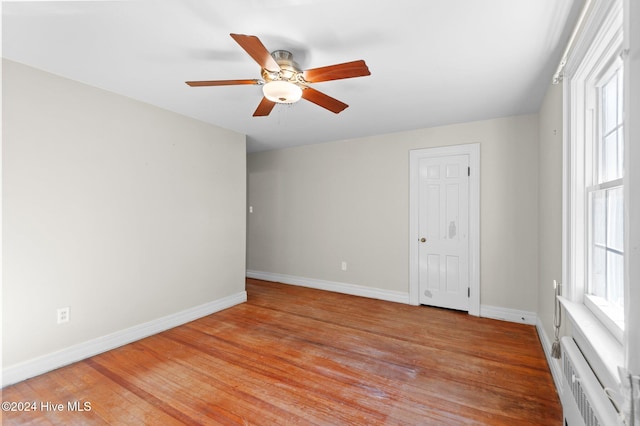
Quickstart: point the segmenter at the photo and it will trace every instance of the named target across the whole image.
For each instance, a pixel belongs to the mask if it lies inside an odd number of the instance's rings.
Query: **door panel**
[[[446,275],[447,279],[446,286],[447,290],[455,293],[460,291],[460,280],[459,271],[460,267],[459,262],[459,257],[455,256],[446,256],[446,271],[447,271]]]
[[[430,305],[461,310],[469,310],[468,288],[470,284],[469,265],[469,182],[468,174],[469,155],[454,155],[449,156],[424,158],[420,160],[419,201],[419,256],[420,262],[419,271],[420,303]]]

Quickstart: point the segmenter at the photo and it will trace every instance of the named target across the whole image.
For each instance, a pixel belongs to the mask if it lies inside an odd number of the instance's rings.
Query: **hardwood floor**
[[[36,412],[3,412],[2,424],[80,424],[153,425],[203,424],[240,425],[559,425],[563,422],[560,403],[534,327],[473,317],[461,312],[412,306],[247,279],[248,302],[145,339],[3,389],[2,402],[35,402]],[[69,406],[81,407],[86,411],[70,411]]]

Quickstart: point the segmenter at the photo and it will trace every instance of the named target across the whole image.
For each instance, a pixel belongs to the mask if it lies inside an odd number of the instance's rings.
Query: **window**
[[[592,85],[587,86],[590,91],[587,104],[588,111],[597,117],[593,132],[587,140],[592,141],[590,148],[591,154],[586,156],[585,208],[588,219],[588,228],[586,238],[588,265],[584,302],[605,325],[621,340],[624,326],[624,227],[623,166],[624,162],[623,117],[623,92],[622,61],[618,58],[614,58],[613,65],[607,68],[602,76]]]
[[[570,208],[566,220],[569,226],[569,268],[568,277],[574,301],[583,303],[604,325],[619,342],[623,341],[625,288],[624,281],[624,139],[623,89],[622,32],[622,5],[618,0],[595,2],[597,9],[594,14],[602,19],[599,25],[591,32],[591,41],[582,43],[583,51],[575,53],[574,60],[566,71],[569,77],[565,82],[565,89],[568,94],[569,124],[569,174]]]

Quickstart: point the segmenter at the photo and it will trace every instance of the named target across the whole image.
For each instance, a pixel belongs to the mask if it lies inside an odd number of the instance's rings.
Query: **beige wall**
[[[538,216],[539,238],[539,279],[538,302],[538,316],[549,339],[553,339],[554,333],[553,319],[554,313],[554,298],[553,279],[562,282],[562,221],[563,149],[563,84],[550,85],[539,111],[539,211]]]
[[[57,351],[98,337],[244,291],[245,251],[246,154],[244,136],[110,93],[8,61],[3,61],[3,343],[4,367]],[[56,325],[56,308],[70,306],[70,323]]]
[[[409,150],[458,144],[481,142],[481,304],[535,312],[537,308],[538,264],[538,115],[526,115],[307,146],[250,154],[247,161],[248,179],[248,202],[254,209],[248,220],[247,266],[250,270],[324,280],[408,293]],[[341,260],[348,263],[347,272],[340,269]]]

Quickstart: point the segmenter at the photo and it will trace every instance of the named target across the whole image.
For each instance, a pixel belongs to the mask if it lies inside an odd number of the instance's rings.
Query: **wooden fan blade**
[[[253,79],[245,79],[243,80],[224,80],[202,81],[187,81],[186,84],[192,87],[209,86],[216,86],[239,85],[254,85],[261,84],[263,80]]]
[[[366,76],[371,74],[364,60],[359,60],[350,62],[328,66],[306,70],[303,73],[305,80],[312,83],[334,80]]]
[[[274,107],[276,103],[272,101],[271,101],[265,97],[264,96],[257,108],[253,114],[254,117],[261,116],[268,116]]]
[[[231,33],[230,36],[254,59],[261,67],[270,71],[279,71],[280,67],[263,44],[256,36],[240,34],[235,34]]]
[[[302,98],[307,100],[333,112],[337,114],[342,111],[348,107],[348,105],[340,101],[321,92],[309,87],[308,87],[303,90],[302,94]]]

